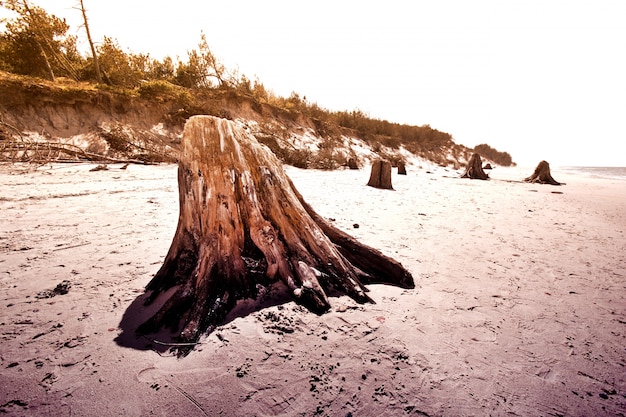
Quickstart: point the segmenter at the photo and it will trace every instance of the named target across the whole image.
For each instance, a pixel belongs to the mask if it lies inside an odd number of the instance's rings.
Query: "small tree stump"
[[[397,167],[397,173],[400,175],[407,175],[406,168],[405,164],[402,162],[398,162]]]
[[[349,158],[347,162],[347,166],[352,170],[356,170],[359,169],[357,162],[355,158]]]
[[[550,170],[549,163],[544,160],[542,160],[538,165],[533,173],[530,177],[524,179],[525,182],[555,185],[562,185],[558,182],[551,176]]]
[[[480,156],[478,153],[474,153],[471,157],[465,172],[460,178],[465,178],[486,180],[490,177],[485,173],[482,167],[482,161]]]
[[[392,167],[390,162],[381,160],[377,160],[372,164],[370,178],[367,184],[369,186],[382,189],[393,189],[392,185],[391,174],[391,169]]]
[[[276,288],[288,291],[295,300],[316,313],[323,313],[330,308],[327,292],[344,293],[360,303],[373,302],[366,294],[365,283],[386,283],[408,288],[414,288],[413,277],[399,263],[372,248],[361,244],[323,219],[308,205],[297,191],[274,154],[234,122],[209,116],[196,116],[189,119],[184,129],[178,175],[180,206],[178,226],[170,248],[162,266],[147,286],[147,305],[159,298],[163,303],[156,313],[139,327],[139,333],[153,333],[162,328],[170,328],[181,342],[194,342],[204,333],[210,332],[221,323],[229,311],[242,299],[255,299],[260,291]],[[186,354],[192,348],[180,347],[179,354]]]

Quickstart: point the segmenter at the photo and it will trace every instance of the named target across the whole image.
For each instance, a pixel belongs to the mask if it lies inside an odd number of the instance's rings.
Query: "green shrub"
[[[510,154],[506,152],[500,152],[486,144],[482,144],[475,146],[474,151],[479,154],[484,158],[486,158],[500,165],[505,166],[509,166],[514,165],[512,158]]]
[[[306,169],[311,167],[311,161],[312,151],[305,149],[291,149],[282,153],[282,155],[277,155],[282,162],[289,165],[299,168]]]
[[[152,80],[141,83],[137,91],[141,97],[146,99],[173,98],[178,99],[182,95],[189,95],[190,94],[180,87],[163,80]]]

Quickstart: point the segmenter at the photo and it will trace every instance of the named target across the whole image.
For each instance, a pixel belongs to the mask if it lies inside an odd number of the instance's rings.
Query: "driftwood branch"
[[[96,153],[88,152],[77,146],[58,142],[31,142],[9,141],[6,143],[0,140],[0,160],[7,162],[29,162],[33,163],[62,162],[100,162],[119,163],[150,164],[150,162],[136,159],[116,158]]]
[[[21,162],[38,163],[61,162],[96,162],[117,163],[150,164],[148,160],[134,158],[114,157],[97,153],[89,152],[78,146],[68,143],[49,140],[34,140],[23,134],[22,129],[10,123],[6,122],[0,112],[0,162]],[[176,157],[167,153],[142,146],[126,138],[117,138],[133,148],[155,157],[154,160],[173,162],[177,161]]]

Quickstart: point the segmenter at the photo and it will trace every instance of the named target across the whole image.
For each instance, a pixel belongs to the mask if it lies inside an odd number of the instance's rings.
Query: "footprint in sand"
[[[154,367],[150,367],[142,370],[137,373],[136,378],[139,382],[142,382],[151,384],[159,382],[160,383],[166,382],[162,372]]]

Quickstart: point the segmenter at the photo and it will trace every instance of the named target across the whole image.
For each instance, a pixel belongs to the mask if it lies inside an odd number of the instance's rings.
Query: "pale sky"
[[[94,40],[99,41],[106,35],[115,39],[127,52],[146,53],[159,60],[165,56],[187,58],[187,51],[196,48],[203,30],[214,54],[228,67],[259,81],[279,95],[287,96],[293,91],[322,107],[332,110],[361,110],[375,118],[414,125],[426,124],[451,134],[456,142],[470,147],[483,143],[510,153],[518,165],[535,167],[542,159],[553,165],[626,166],[626,1],[529,0],[345,1],[231,0],[225,1],[85,0]],[[70,32],[84,38],[78,26],[80,13],[72,8],[79,0],[30,0],[52,13],[66,18],[73,27]]]

